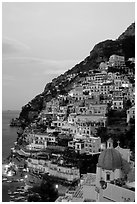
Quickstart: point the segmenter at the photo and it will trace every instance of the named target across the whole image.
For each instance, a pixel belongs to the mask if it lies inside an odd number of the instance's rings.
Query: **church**
[[[134,163],[130,161],[130,153],[131,153],[129,149],[124,149],[119,146],[119,142],[118,141],[118,145],[115,149],[113,146],[113,140],[110,138],[107,142],[107,147],[108,148],[103,151],[102,151],[99,157],[96,172],[96,185],[95,189],[96,193],[96,201],[99,202],[134,202],[135,198],[135,182],[130,182],[128,178],[129,175],[131,171],[133,171],[134,167]]]
[[[107,142],[107,148],[102,151],[98,159],[98,161],[96,170],[96,174],[90,173],[85,174],[80,180],[80,182],[77,188],[72,192],[72,190],[66,192],[65,196],[61,196],[55,201],[58,202],[135,202],[135,169],[134,164],[135,163],[130,160],[130,156],[131,154],[130,149],[125,149],[120,147],[119,143],[119,140],[116,148],[113,147],[113,140],[110,138]]]

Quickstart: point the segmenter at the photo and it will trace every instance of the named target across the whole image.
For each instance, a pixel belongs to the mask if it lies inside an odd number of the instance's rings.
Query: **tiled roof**
[[[76,191],[73,196],[73,198],[83,198],[83,186],[79,186],[76,190]]]
[[[82,179],[85,181],[83,181],[83,185],[92,186],[90,185],[95,185],[96,179],[96,174],[91,173],[87,173],[85,176],[84,174]]]

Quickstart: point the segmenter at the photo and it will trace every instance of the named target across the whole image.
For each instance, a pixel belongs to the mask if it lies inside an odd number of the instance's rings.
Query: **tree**
[[[31,194],[28,198],[28,201],[32,202],[30,201],[38,202],[36,201],[47,202],[53,202],[57,199],[58,195],[58,192],[56,188],[55,189],[55,185],[51,179],[52,178],[50,178],[47,176],[45,174],[42,182],[40,186],[34,186],[31,190]]]
[[[122,159],[122,170],[125,175],[126,176],[127,176],[131,169],[130,164],[124,159]]]

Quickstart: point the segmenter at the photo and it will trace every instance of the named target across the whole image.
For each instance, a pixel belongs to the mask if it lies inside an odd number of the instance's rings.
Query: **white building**
[[[116,54],[112,55],[111,55],[109,59],[109,62],[112,67],[115,67],[113,66],[118,67],[116,66],[121,66],[125,65],[125,60],[124,56],[114,55]]]
[[[123,109],[123,97],[115,97],[114,99],[113,97],[112,104],[112,109],[116,110],[119,109]]]
[[[135,200],[135,192],[129,189],[124,180],[125,184],[117,185],[117,183],[115,182],[121,181],[124,179],[123,174],[124,176],[122,169],[123,165],[122,161],[122,157],[119,151],[113,148],[113,143],[111,139],[109,139],[107,145],[107,149],[102,152],[99,157],[97,166],[96,177],[96,189],[95,187],[96,195],[96,201],[99,202],[134,202]]]
[[[131,107],[131,108],[127,110],[127,124],[129,122],[131,118],[134,119],[135,119],[135,106]]]

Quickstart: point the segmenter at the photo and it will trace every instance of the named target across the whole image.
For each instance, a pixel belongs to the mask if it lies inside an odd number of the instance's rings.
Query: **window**
[[[109,181],[110,181],[110,173],[106,173],[106,180]]]

